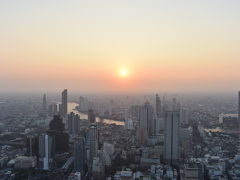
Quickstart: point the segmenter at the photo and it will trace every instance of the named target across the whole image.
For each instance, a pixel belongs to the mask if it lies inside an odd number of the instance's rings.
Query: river
[[[81,119],[88,119],[88,115],[84,113],[82,113],[77,110],[76,109],[76,108],[79,104],[72,102],[70,103],[68,103],[68,112],[71,113],[69,112],[74,112],[74,113],[79,115]],[[123,126],[125,125],[125,123],[121,121],[119,121],[108,119],[104,119],[97,117],[96,118],[96,122],[102,122],[106,124],[113,124]]]

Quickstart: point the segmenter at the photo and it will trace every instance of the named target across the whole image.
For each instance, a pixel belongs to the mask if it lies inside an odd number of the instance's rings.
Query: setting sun
[[[125,77],[128,75],[128,70],[124,69],[123,68],[120,72],[120,76]]]

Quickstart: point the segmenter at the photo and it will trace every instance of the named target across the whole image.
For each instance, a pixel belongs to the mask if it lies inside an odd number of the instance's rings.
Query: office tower
[[[155,136],[156,130],[155,132],[156,123],[155,118],[153,116],[153,107],[148,103],[150,102],[146,102],[143,106],[140,107],[140,115],[139,132],[139,140],[141,144],[144,144],[149,136]]]
[[[47,109],[47,105],[46,94],[44,94],[43,97],[43,110],[46,111]]]
[[[80,133],[80,116],[78,114],[74,114],[72,111],[69,115],[68,113],[67,125],[68,123],[68,130],[69,134],[76,136],[77,135]]]
[[[81,96],[79,99],[79,108],[81,112],[87,112],[89,109],[89,102],[87,98]]]
[[[178,103],[176,98],[173,98],[172,103],[172,111],[180,111],[181,105],[179,102]]]
[[[62,102],[60,110],[62,117],[65,117],[67,115],[68,111],[68,98],[67,89],[65,89],[62,93]]]
[[[89,140],[90,150],[90,154],[89,158],[91,162],[93,159],[97,154],[98,144],[98,136],[97,125],[95,124],[91,124],[89,128]]]
[[[75,119],[75,115],[72,111],[69,115],[68,113],[67,124],[68,133],[71,135],[73,135],[73,125],[74,127],[73,122],[74,117]]]
[[[179,158],[179,136],[180,116],[178,111],[167,111],[165,115],[165,127],[164,146],[164,158],[166,162],[172,164],[176,162]]]
[[[159,118],[161,117],[162,110],[162,106],[160,98],[157,93],[156,98],[156,108],[155,106],[156,117]]]
[[[53,137],[50,136],[46,134],[44,134],[39,136],[39,153],[40,161],[44,170],[49,170],[49,169],[51,166],[53,162],[54,152],[54,141]]]
[[[39,149],[39,138],[36,136],[29,136],[28,138],[27,136],[26,145],[26,152],[28,156],[36,156],[38,159]]]
[[[173,98],[172,101],[172,111],[176,111],[177,107],[177,102],[176,98]]]
[[[156,128],[156,134],[162,133],[160,132],[162,131],[164,127],[163,126],[163,122],[165,120],[161,117],[157,117],[157,115],[154,115],[155,120],[156,124],[155,130]]]
[[[130,109],[130,117],[134,120],[139,122],[140,118],[140,106],[138,105],[132,105]]]
[[[69,136],[67,132],[65,132],[64,123],[63,125],[62,119],[59,115],[55,115],[53,119],[50,123],[49,125],[49,129],[48,133],[55,138],[55,147],[56,153],[61,153],[68,152],[69,148]]]
[[[155,115],[154,117],[156,120],[155,119],[156,123],[156,134],[161,132],[162,131],[164,127],[163,128],[164,121],[163,123],[164,119],[163,117],[164,115],[163,109],[164,110],[160,97],[159,97],[157,93],[156,98],[156,102],[155,111]]]
[[[55,103],[51,104],[48,106],[48,114],[49,116],[53,116],[58,114],[58,105]]]
[[[180,123],[181,125],[185,125],[189,124],[189,119],[188,110],[186,108],[182,108],[181,106],[180,111]]]
[[[162,103],[162,113],[163,111],[162,116],[163,118],[165,116],[165,112],[167,112],[168,108],[169,110],[168,104],[166,100],[166,98],[167,97],[163,96]]]
[[[83,137],[78,137],[74,139],[74,153],[73,151],[74,159],[74,171],[79,172],[81,172],[82,176],[84,174],[84,170],[86,161],[86,155],[85,138]]]
[[[88,112],[88,121],[91,123],[95,123],[96,120],[95,115],[93,109],[89,109]]]

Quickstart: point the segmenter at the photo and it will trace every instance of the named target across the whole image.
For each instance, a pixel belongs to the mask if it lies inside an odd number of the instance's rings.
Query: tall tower
[[[68,130],[69,134],[76,136],[77,135],[80,133],[80,116],[78,114],[74,114],[72,111],[69,115],[68,113],[67,125],[68,123]]]
[[[157,93],[156,98],[156,107],[155,111],[156,109],[156,114],[157,118],[160,118],[162,111],[162,106],[160,98]]]
[[[86,155],[85,142],[85,138],[83,137],[77,137],[74,141],[74,155],[73,153],[74,157],[74,171],[79,172],[81,172],[82,175],[84,172],[84,168],[86,161]]]
[[[178,111],[167,111],[165,115],[165,127],[164,146],[164,158],[167,163],[172,164],[178,160],[179,158],[179,132],[180,120],[180,116]]]
[[[93,158],[97,155],[98,143],[98,138],[97,125],[95,124],[91,124],[89,128],[89,134],[90,150],[90,158],[89,158],[92,163]]]
[[[64,153],[69,151],[69,135],[65,130],[65,126],[62,119],[59,115],[55,115],[57,116],[54,116],[52,121],[50,121],[49,126],[48,134],[54,137],[55,141],[55,147],[56,153]]]
[[[47,109],[47,105],[46,94],[44,94],[43,97],[43,110],[46,111]]]
[[[61,110],[61,114],[64,118],[67,114],[68,112],[68,103],[67,105],[68,101],[68,96],[67,89],[63,89],[65,90],[62,92],[62,99]]]
[[[53,161],[54,151],[54,145],[53,147],[54,142],[52,137],[46,134],[42,134],[44,135],[39,136],[39,150],[40,162],[42,162],[43,168],[45,170],[49,170],[50,167]]]
[[[149,136],[155,136],[156,132],[156,120],[153,116],[153,107],[148,103],[150,102],[146,102],[143,106],[140,107],[140,116],[139,133],[139,140],[141,144],[144,144]]]
[[[88,121],[91,123],[95,123],[96,120],[95,115],[93,109],[89,109],[88,112]]]
[[[185,125],[189,124],[189,119],[188,110],[185,108],[181,107],[180,110],[180,123],[181,125]]]

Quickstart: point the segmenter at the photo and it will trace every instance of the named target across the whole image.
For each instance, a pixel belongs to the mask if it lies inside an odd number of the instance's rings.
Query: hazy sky
[[[164,91],[234,91],[240,89],[240,0],[234,0],[163,0],[74,0],[0,0],[0,92],[21,91],[59,91],[59,89],[67,88],[73,91],[90,92],[142,92],[149,91],[153,92]],[[129,73],[126,77],[120,77],[119,69],[127,69]]]

